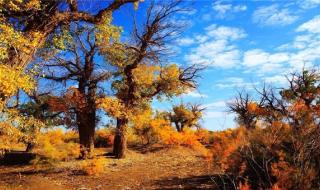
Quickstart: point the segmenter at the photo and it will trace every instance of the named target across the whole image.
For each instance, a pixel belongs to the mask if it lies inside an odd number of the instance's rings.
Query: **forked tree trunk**
[[[95,124],[95,114],[91,113],[92,114],[87,114],[83,113],[85,114],[79,114],[78,125],[79,129],[80,148],[80,158],[83,159],[91,158],[93,156],[94,144]]]
[[[179,133],[183,132],[184,125],[183,124],[178,122],[174,122],[177,130]]]
[[[116,158],[120,159],[121,158],[125,158],[125,154],[127,146],[126,139],[126,129],[128,121],[127,119],[119,118],[117,118],[117,127],[115,136],[114,141],[113,153],[115,157]]]
[[[31,152],[33,149],[35,145],[33,144],[35,143],[29,142],[28,141],[27,146],[25,151],[27,152]]]

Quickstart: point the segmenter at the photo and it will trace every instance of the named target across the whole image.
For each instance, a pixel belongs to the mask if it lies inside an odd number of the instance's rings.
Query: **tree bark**
[[[93,113],[85,113],[79,114],[77,115],[78,125],[79,134],[80,144],[80,158],[83,159],[91,158],[93,156],[94,144],[95,124],[95,112]]]
[[[127,119],[121,118],[117,118],[117,127],[115,136],[114,141],[113,153],[115,157],[116,158],[120,159],[121,158],[125,158],[125,154],[127,146],[126,137],[126,129],[128,121]]]
[[[27,146],[25,151],[27,152],[31,152],[33,149],[35,145],[33,144],[35,143],[29,142],[28,141]]]

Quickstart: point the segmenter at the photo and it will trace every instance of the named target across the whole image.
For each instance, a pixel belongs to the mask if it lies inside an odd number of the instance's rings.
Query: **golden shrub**
[[[85,160],[81,165],[81,171],[82,171],[87,175],[98,175],[104,172],[105,166],[105,159],[101,158],[95,158],[91,160]]]
[[[66,137],[67,137],[64,132],[60,129],[56,130],[53,130],[49,131],[39,134],[38,138],[37,139],[37,144],[34,150],[33,151],[38,154],[38,158],[33,162],[35,163],[48,162],[66,161],[74,159],[78,157],[79,155],[79,145],[78,143],[70,142],[66,142]]]

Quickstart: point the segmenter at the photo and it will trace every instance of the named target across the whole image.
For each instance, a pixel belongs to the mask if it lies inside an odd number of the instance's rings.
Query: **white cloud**
[[[205,35],[196,35],[195,38],[198,43],[203,43],[209,39],[209,37]]]
[[[235,77],[230,77],[225,79],[224,80],[219,82],[220,83],[215,84],[216,87],[221,88],[251,88],[259,83],[255,82],[246,82],[243,78]]]
[[[245,5],[236,5],[238,6],[234,6],[234,11],[237,12],[246,11],[247,10],[247,6]]]
[[[213,10],[216,11],[217,14],[216,15],[217,18],[224,18],[228,15],[230,15],[230,13],[234,13],[246,11],[247,9],[246,5],[238,5],[234,6],[231,4],[227,4],[223,3],[220,1],[216,1],[212,6]]]
[[[209,119],[214,119],[212,118],[216,119],[219,119],[227,117],[227,113],[223,111],[205,111],[204,114],[204,118]]]
[[[185,57],[186,61],[191,64],[197,64],[224,69],[237,68],[242,67],[245,73],[253,73],[264,78],[268,82],[276,82],[280,83],[284,82],[283,78],[273,76],[276,74],[281,74],[299,70],[303,67],[308,68],[320,63],[320,15],[319,15],[295,28],[297,33],[292,42],[290,42],[282,45],[272,51],[268,51],[263,49],[250,49],[246,51],[241,51],[235,43],[239,40],[246,37],[247,35],[243,29],[233,27],[221,26],[213,24],[205,28],[205,34],[194,36],[194,45],[189,53]],[[221,88],[229,88],[254,87],[252,86],[258,83],[250,83],[238,78],[229,78],[222,82],[221,81],[215,86]]]
[[[215,25],[217,24],[213,24],[205,28],[206,32],[207,31],[208,36],[213,37],[217,39],[235,40],[240,39],[246,37],[246,32],[245,34],[244,30],[237,28],[233,27],[219,26]]]
[[[204,98],[209,97],[205,94],[203,94],[197,91],[190,91],[182,95],[185,97],[202,98]]]
[[[242,64],[246,67],[251,71],[258,73],[256,74],[277,73],[281,73],[285,71],[294,70],[298,70],[304,67],[311,67],[313,62],[320,59],[320,42],[318,42],[318,46],[315,46],[311,48],[299,49],[299,51],[293,52],[295,51],[269,53],[259,49],[255,49],[247,51],[244,54]]]
[[[273,76],[265,77],[264,79],[266,83],[275,84],[282,86],[285,86],[283,85],[287,84],[287,80],[285,76],[283,75],[277,75]]]
[[[316,7],[320,6],[320,0],[300,0],[298,3],[301,8],[306,9],[316,8]]]
[[[275,69],[277,67],[281,67],[279,64],[286,62],[289,60],[289,55],[286,53],[277,53],[271,54],[259,49],[254,49],[245,52],[243,58],[243,65],[245,65],[247,67],[260,67],[260,69],[265,70],[263,71],[269,70],[268,67],[270,67],[270,69]]]
[[[314,36],[310,34],[305,34],[307,35],[300,35],[296,36],[293,42],[291,43],[284,44],[278,47],[277,49],[282,51],[286,50],[299,49],[304,49],[310,46],[310,42],[314,40],[313,39]]]
[[[259,49],[254,49],[244,52],[243,57],[242,64],[250,70],[262,74],[271,73],[281,73],[284,71],[288,72],[293,71],[301,70],[302,67],[308,68],[313,67],[320,58],[320,15],[300,25],[295,31],[299,33],[292,42],[284,44],[278,47],[275,52],[267,52],[263,50]],[[276,78],[270,78],[267,80],[272,80]]]
[[[221,18],[223,16],[228,12],[226,11],[230,11],[232,9],[232,5],[230,4],[222,4],[219,2],[217,2],[213,4],[213,8],[216,12],[217,10],[218,16],[219,14]]]
[[[256,23],[260,24],[264,26],[269,26],[280,25],[285,26],[283,25],[288,25],[294,22],[298,19],[298,16],[294,15],[290,10],[286,8],[282,9],[279,9],[279,6],[275,4],[274,5],[263,7],[258,8],[256,11],[254,11],[252,19],[254,23]]]
[[[313,18],[313,19],[309,21],[304,23],[298,27],[296,31],[299,32],[307,31],[308,32],[313,33],[317,34],[315,33],[320,33],[320,15],[317,16]]]
[[[189,15],[193,15],[197,13],[197,10],[195,9],[188,9],[180,11],[180,14]]]
[[[317,42],[318,46],[307,48],[292,54],[292,57],[290,61],[290,65],[291,65],[293,69],[300,69],[303,67],[312,67],[313,63],[317,60],[320,60],[320,41]]]
[[[208,109],[210,109],[215,108],[213,109],[220,108],[225,108],[226,106],[226,102],[224,101],[217,101],[215,102],[209,103],[202,106]]]
[[[303,67],[307,67],[305,68],[312,67],[315,63],[315,62],[320,60],[320,24],[320,15],[316,16],[312,19],[300,25],[296,30],[296,32],[302,33],[295,37],[295,38],[292,43],[289,43],[282,46],[288,48],[283,50],[290,52],[290,60],[288,61],[292,70],[299,70]]]
[[[181,46],[187,46],[191,45],[195,43],[194,39],[190,38],[181,38],[177,40],[178,45]]]
[[[240,63],[241,56],[241,52],[237,48],[237,47],[231,44],[234,41],[246,37],[246,33],[241,29],[232,27],[220,26],[214,24],[205,28],[206,35],[199,35],[195,37],[196,40],[199,44],[191,50],[191,52],[185,56],[186,61],[192,64],[197,64],[216,67],[225,68],[231,68],[235,66]]]
[[[195,48],[194,48],[190,54],[186,55],[186,60],[191,63],[194,64],[204,65],[209,66],[225,68],[229,68],[233,67],[239,63],[240,57],[240,52],[235,47],[231,45],[225,40],[211,40],[209,41],[201,44]]]

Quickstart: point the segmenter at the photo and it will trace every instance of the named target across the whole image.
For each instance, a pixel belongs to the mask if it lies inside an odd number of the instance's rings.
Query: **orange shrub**
[[[243,126],[239,128],[235,129],[228,129],[224,131],[218,132],[214,132],[213,135],[213,139],[212,150],[213,158],[214,165],[219,167],[223,171],[228,169],[228,168],[235,160],[229,158],[233,157],[237,158],[234,154],[237,149],[245,144],[246,142],[245,138],[246,130]]]
[[[114,128],[108,128],[106,129],[101,129],[96,131],[95,136],[95,147],[109,147],[113,145],[114,139]]]
[[[199,135],[198,137],[197,132],[191,129],[186,129],[182,132],[178,132],[173,128],[170,126],[164,126],[157,129],[158,135],[159,135],[160,143],[165,144],[163,145],[175,146],[177,145],[189,147],[201,153],[202,153],[203,156],[207,157],[209,153],[208,149],[204,147],[205,146],[201,144],[199,140]]]

